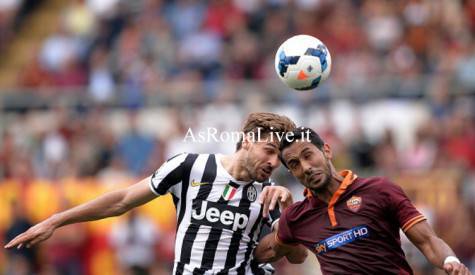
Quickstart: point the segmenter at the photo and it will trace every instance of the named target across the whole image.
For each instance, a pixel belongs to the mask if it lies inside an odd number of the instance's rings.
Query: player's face
[[[254,181],[262,182],[266,180],[270,177],[272,173],[280,164],[278,156],[279,152],[278,145],[278,141],[271,141],[269,138],[262,141],[252,142],[249,141],[246,145],[247,153],[247,157],[245,161],[244,165],[250,176]]]
[[[289,169],[292,174],[306,187],[313,190],[318,190],[326,187],[330,183],[331,177],[331,168],[330,164],[331,152],[329,146],[325,144],[322,151],[317,148],[316,146],[309,142],[305,141],[297,141],[283,150],[283,158]]]

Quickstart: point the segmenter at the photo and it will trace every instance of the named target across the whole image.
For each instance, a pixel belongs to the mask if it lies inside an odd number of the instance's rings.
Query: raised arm
[[[439,268],[445,270],[449,274],[458,274],[462,275],[471,274],[467,267],[458,260],[455,256],[455,254],[452,250],[443,240],[436,236],[436,235],[430,226],[426,221],[421,221],[409,228],[405,233],[414,245],[424,254],[428,261]]]
[[[128,211],[133,208],[143,204],[157,197],[151,190],[149,183],[151,179],[149,177],[137,183],[126,188],[106,193],[90,201],[79,205],[70,209],[53,215],[47,219],[33,226],[25,232],[17,236],[4,247],[9,248],[15,247],[20,248],[24,246],[29,247],[47,239],[52,235],[55,229],[68,224],[91,221],[97,220],[109,217],[118,216]]]

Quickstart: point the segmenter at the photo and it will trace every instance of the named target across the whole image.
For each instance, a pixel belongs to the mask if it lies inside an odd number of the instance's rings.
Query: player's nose
[[[304,172],[307,176],[312,175],[313,171],[313,167],[307,162],[306,163],[305,161],[301,163],[302,167]]]
[[[278,154],[274,155],[269,159],[268,164],[268,165],[272,167],[272,169],[276,169],[280,164],[280,161],[277,155]]]

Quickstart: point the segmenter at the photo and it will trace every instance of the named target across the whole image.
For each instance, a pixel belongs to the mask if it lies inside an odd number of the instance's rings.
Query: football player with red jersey
[[[332,152],[329,146],[310,128],[299,128],[282,140],[280,148],[281,160],[288,169],[306,188],[306,198],[302,201],[293,204],[282,213],[276,234],[267,236],[262,240],[256,250],[256,255],[263,255],[259,261],[272,261],[285,255],[290,247],[301,244],[317,255],[323,274],[413,274],[402,249],[399,233],[401,228],[411,241],[424,255],[434,265],[450,274],[471,274],[467,267],[459,261],[452,250],[442,239],[438,238],[423,216],[413,205],[399,186],[381,177],[360,178],[350,170],[337,172],[332,163]]]

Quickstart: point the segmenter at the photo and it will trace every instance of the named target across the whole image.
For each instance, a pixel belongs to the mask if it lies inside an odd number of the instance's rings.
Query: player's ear
[[[251,148],[252,141],[251,141],[249,136],[248,135],[244,135],[242,142],[242,146],[241,147],[245,150],[249,150],[250,146]]]
[[[324,155],[326,158],[331,160],[332,158],[332,153],[330,145],[328,143],[324,143],[323,148],[322,146],[322,151]]]

